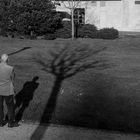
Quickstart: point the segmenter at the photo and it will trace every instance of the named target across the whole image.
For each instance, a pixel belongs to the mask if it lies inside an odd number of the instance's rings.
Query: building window
[[[106,2],[104,1],[100,1],[100,7],[105,7]]]
[[[80,24],[85,24],[85,9],[83,8],[76,8],[74,11],[74,18],[75,22],[76,22]]]
[[[93,6],[97,6],[97,2],[95,1],[91,1],[91,2]]]

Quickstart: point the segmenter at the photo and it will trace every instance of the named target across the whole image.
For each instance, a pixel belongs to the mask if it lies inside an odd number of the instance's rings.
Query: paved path
[[[34,137],[34,140],[140,140],[140,135],[122,134],[115,132],[108,132],[95,130],[91,130],[69,127],[62,126],[58,126],[52,125],[53,126],[49,126],[47,129],[43,126],[39,127],[41,128],[38,132],[43,130],[43,137],[40,139],[38,139]],[[16,128],[9,128],[6,126],[0,128],[0,140],[31,140],[31,137],[34,132],[38,126],[39,125],[34,124],[30,124],[24,123],[20,126]]]

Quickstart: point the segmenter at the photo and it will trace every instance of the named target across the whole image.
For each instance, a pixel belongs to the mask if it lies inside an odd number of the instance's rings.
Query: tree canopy
[[[1,0],[0,5],[0,27],[6,31],[10,31],[14,32],[14,31],[25,34],[30,34],[30,33],[32,30],[35,34],[40,35],[48,33],[52,33],[61,26],[61,20],[60,15],[56,12],[55,7],[55,5],[49,0]]]

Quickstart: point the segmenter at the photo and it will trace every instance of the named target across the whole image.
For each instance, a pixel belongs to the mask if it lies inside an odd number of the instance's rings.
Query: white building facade
[[[80,2],[78,7],[76,8],[84,8],[85,12],[85,16],[84,20],[85,24],[92,24],[96,25],[100,30],[100,28],[109,27],[113,27],[121,31],[136,31],[140,32],[140,0],[121,0],[119,1],[112,0],[108,1],[84,1]],[[70,10],[69,9],[64,6],[67,6],[63,4],[63,3],[67,4],[64,2],[62,3],[59,1],[61,5],[56,7],[56,10],[59,11],[68,11],[66,12],[70,13]]]

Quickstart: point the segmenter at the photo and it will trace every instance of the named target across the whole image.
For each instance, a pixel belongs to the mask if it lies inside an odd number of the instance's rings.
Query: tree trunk
[[[71,11],[71,18],[72,30],[72,41],[74,38],[74,8],[72,8]]]

